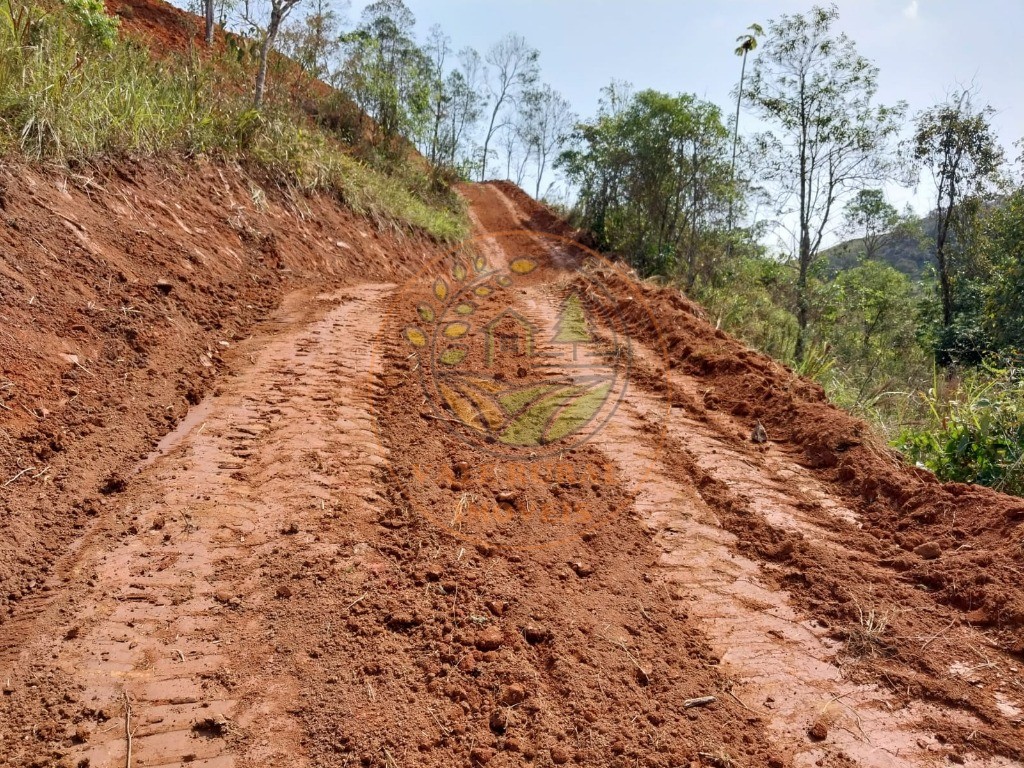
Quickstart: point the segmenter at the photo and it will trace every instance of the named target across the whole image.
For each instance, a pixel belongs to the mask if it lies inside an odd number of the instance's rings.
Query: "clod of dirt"
[[[164,295],[170,294],[173,289],[173,283],[167,279],[158,279],[154,285],[157,291]]]
[[[569,754],[567,750],[560,746],[557,745],[550,748],[550,756],[553,763],[557,765],[561,765],[567,763],[569,759]]]
[[[826,739],[828,734],[828,724],[823,719],[819,718],[811,725],[807,732],[809,738],[814,741],[822,741]]]
[[[84,725],[80,725],[76,729],[72,739],[74,743],[83,744],[87,742],[92,732]]]
[[[285,535],[293,535],[298,534],[300,530],[298,524],[293,521],[286,526],[282,529],[281,533]]]
[[[490,762],[495,755],[495,751],[489,748],[477,747],[472,750],[470,754],[471,763],[474,765],[484,765]]]
[[[922,544],[914,548],[913,552],[924,559],[930,560],[938,558],[942,552],[941,546],[936,541],[930,541]]]
[[[123,492],[127,485],[127,481],[124,477],[117,473],[113,473],[105,479],[99,490],[104,495],[109,495]]]
[[[512,706],[520,704],[525,700],[527,695],[524,686],[517,684],[512,684],[502,691],[500,699],[500,703],[505,706]]]
[[[209,717],[195,723],[192,728],[194,733],[210,738],[223,737],[227,735],[229,731],[229,723],[227,719],[222,717]]]
[[[276,596],[282,599],[286,599],[291,597],[293,593],[290,587],[286,584],[282,584],[277,587],[276,592]]]
[[[476,638],[475,643],[476,648],[482,651],[492,651],[500,648],[504,639],[500,630],[496,627],[492,627],[480,633]]]
[[[523,635],[527,642],[532,645],[548,642],[552,639],[553,635],[549,629],[530,624],[522,629]]]

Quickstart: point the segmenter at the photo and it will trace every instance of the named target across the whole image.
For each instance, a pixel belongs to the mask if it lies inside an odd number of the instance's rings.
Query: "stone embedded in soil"
[[[505,706],[513,706],[522,703],[526,698],[526,690],[521,684],[512,684],[503,690],[499,702]]]
[[[553,636],[550,630],[540,626],[531,624],[522,629],[523,636],[529,644],[534,645],[550,641]]]
[[[482,651],[491,651],[496,650],[501,647],[504,639],[500,630],[496,627],[492,627],[482,632],[476,637],[475,646]]]
[[[594,571],[592,567],[582,562],[576,561],[568,563],[577,576],[583,578],[592,575]]]
[[[489,748],[477,747],[472,750],[470,754],[471,762],[475,765],[484,765],[490,762],[493,758],[495,754],[494,750]]]
[[[807,732],[810,739],[814,741],[822,741],[826,739],[828,734],[828,725],[821,719],[817,719],[810,727]]]
[[[557,745],[550,748],[550,756],[553,763],[557,765],[561,765],[567,763],[569,759],[569,754],[567,750],[560,746]]]
[[[922,558],[930,560],[938,558],[942,552],[941,546],[936,541],[931,541],[922,544],[914,548],[913,552]]]

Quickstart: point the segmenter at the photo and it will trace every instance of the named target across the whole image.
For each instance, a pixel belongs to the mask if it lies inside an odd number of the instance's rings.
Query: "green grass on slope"
[[[349,206],[381,223],[423,231],[441,241],[457,241],[468,232],[467,218],[457,195],[430,191],[425,172],[408,166],[388,174],[347,155],[337,140],[282,104],[270,104],[258,112],[251,107],[252,68],[226,56],[215,61],[202,61],[196,56],[171,56],[155,61],[147,48],[118,34],[116,22],[104,14],[100,0],[69,0],[65,2],[0,0],[0,150],[35,160],[66,161],[116,155],[209,154],[240,161],[266,171],[281,182],[304,190],[334,192]]]

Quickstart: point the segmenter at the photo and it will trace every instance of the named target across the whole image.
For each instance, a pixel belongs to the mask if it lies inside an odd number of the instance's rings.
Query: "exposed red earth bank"
[[[868,426],[829,404],[821,388],[716,329],[678,290],[641,281],[520,189],[505,182],[463,185],[474,234],[456,249],[372,224],[327,197],[291,195],[231,164],[122,161],[72,172],[6,164],[0,178],[0,766],[375,766],[1002,766],[1024,766],[1024,501],[973,486],[941,483],[888,449]],[[178,10],[134,0],[120,5],[123,25],[178,50],[194,32]]]
[[[454,253],[407,235],[381,233],[327,199],[290,199],[227,166],[118,167],[87,179],[8,168],[4,193],[2,459],[2,760],[5,765],[121,766],[131,765],[609,765],[1018,765],[1021,752],[1021,501],[981,489],[947,484],[904,464],[856,420],[827,404],[820,388],[718,331],[677,291],[644,283],[588,251],[562,222],[510,184],[465,186],[476,236]],[[488,416],[482,399],[469,417],[439,393],[435,345],[412,345],[408,329],[430,330],[420,309],[426,295],[442,318],[435,277],[454,292],[474,284],[473,259],[508,279],[475,297],[470,326],[488,312],[514,312],[536,330],[533,349],[513,346],[493,362],[493,381],[589,386],[557,345],[573,295],[594,341],[580,360],[614,381],[589,438],[556,451],[541,440],[525,455],[470,423]],[[750,439],[760,421],[768,441]]]

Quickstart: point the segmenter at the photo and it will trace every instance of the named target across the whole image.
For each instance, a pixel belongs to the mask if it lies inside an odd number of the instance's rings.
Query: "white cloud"
[[[918,18],[919,4],[918,0],[911,0],[908,6],[903,11],[903,15],[907,18],[912,20]]]

